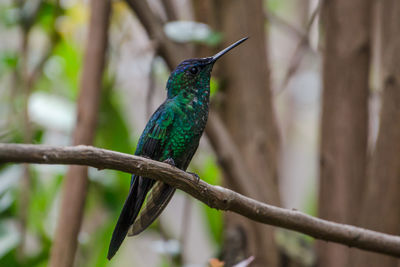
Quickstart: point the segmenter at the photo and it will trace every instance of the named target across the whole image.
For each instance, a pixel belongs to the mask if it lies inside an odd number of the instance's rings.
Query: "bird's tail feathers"
[[[139,213],[141,206],[142,206],[148,192],[151,188],[154,182],[153,180],[141,177],[135,177],[132,184],[130,189],[129,194],[125,202],[115,228],[113,232],[111,241],[109,247],[107,258],[110,260],[115,254],[121,245],[126,236],[128,232],[129,228],[135,220]]]
[[[132,225],[131,225],[129,229],[128,236],[134,236],[139,234],[154,222],[154,221],[161,213],[165,208],[171,199],[175,191],[175,188],[170,186],[169,185],[159,181],[157,181],[150,192],[146,202],[139,215]]]

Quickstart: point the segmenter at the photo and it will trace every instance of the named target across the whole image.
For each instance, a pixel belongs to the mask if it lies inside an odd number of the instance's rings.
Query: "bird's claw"
[[[171,158],[169,158],[163,161],[163,162],[175,167],[175,163],[173,159]],[[193,176],[194,176],[195,180],[195,184],[198,184],[200,180],[199,174],[198,176],[197,174],[192,172],[187,172],[190,174]]]
[[[200,180],[200,178],[198,174],[191,172],[187,172],[190,174],[193,176],[194,176],[195,180],[195,183],[198,184]]]
[[[173,159],[171,158],[169,158],[163,161],[163,162],[168,164],[172,166],[175,166],[175,163]]]

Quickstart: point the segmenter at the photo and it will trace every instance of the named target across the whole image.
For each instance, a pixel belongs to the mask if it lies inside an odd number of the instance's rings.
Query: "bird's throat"
[[[203,108],[207,108],[208,110],[209,99],[210,89],[209,85],[207,86],[203,86],[195,88],[187,89],[183,90],[176,96],[175,100],[181,109],[185,110],[189,110]]]

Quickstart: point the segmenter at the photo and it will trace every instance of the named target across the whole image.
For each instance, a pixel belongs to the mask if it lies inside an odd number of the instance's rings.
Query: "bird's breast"
[[[183,110],[184,115],[180,115],[174,122],[170,136],[168,145],[169,149],[172,153],[174,158],[184,158],[186,154],[190,154],[193,148],[197,147],[198,143],[206,125],[208,116],[208,105],[207,108],[194,108],[190,110]]]

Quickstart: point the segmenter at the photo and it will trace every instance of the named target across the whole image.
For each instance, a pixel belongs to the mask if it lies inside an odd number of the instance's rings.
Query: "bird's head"
[[[185,60],[179,64],[175,70],[171,74],[167,82],[168,98],[172,98],[176,96],[181,92],[184,91],[196,90],[200,88],[209,87],[211,73],[214,63],[223,55],[249,38],[246,37],[238,41],[226,48],[211,57],[201,58],[197,58]]]

